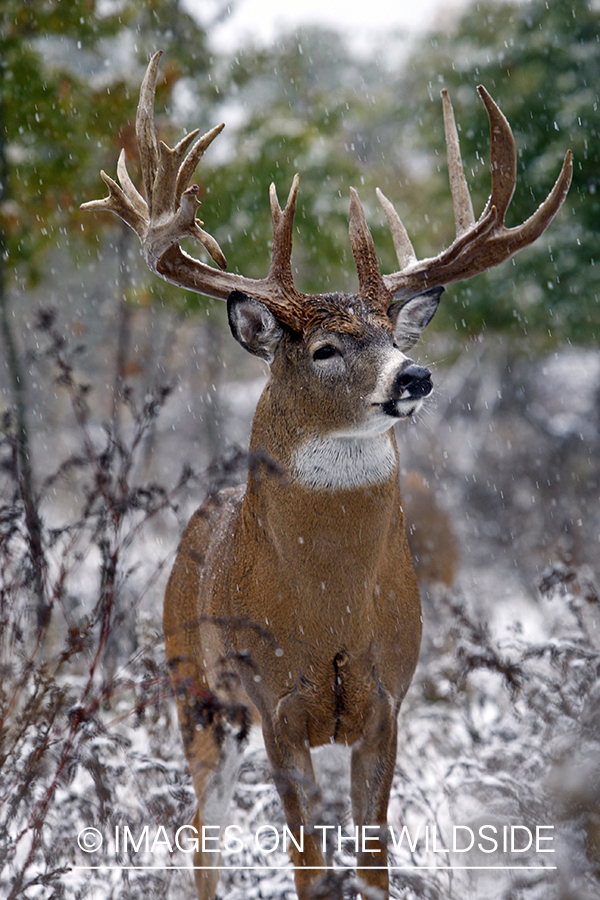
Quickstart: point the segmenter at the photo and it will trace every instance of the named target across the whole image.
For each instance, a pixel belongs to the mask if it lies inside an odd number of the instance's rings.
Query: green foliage
[[[45,65],[42,58],[42,46],[59,48],[66,56],[75,37],[91,43],[110,34],[118,27],[115,19],[91,20],[90,10],[94,5],[82,0],[68,4],[36,2],[24,4],[12,0],[4,5],[0,57],[2,61],[2,78],[0,86],[0,105],[3,135],[3,190],[2,223],[8,272],[12,274],[18,266],[30,282],[40,277],[40,249],[70,223],[75,206],[73,195],[77,172],[90,165],[90,118],[96,98],[87,90],[84,81],[64,64],[54,67]]]

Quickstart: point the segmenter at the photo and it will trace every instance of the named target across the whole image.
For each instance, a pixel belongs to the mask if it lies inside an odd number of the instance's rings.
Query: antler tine
[[[152,208],[158,216],[168,212],[173,212],[180,204],[182,195],[187,188],[196,168],[206,149],[225,126],[221,125],[216,126],[200,138],[188,154],[187,150],[199,133],[199,129],[195,129],[183,138],[174,148],[170,148],[164,141],[158,143],[159,160],[152,190]]]
[[[497,208],[502,223],[514,192],[516,184],[516,148],[513,134],[508,122],[503,114],[484,87],[481,85],[476,89],[485,106],[489,121],[490,129],[490,160],[492,187],[489,203]]]
[[[205,152],[212,142],[221,132],[226,125],[223,123],[214,127],[200,138],[186,157],[181,164],[178,174],[175,191],[175,203],[178,204],[182,194],[187,188],[196,168]],[[176,150],[186,141],[186,137],[177,146]],[[200,132],[196,130],[190,134],[194,136]]]
[[[199,133],[198,128],[184,137],[174,148],[170,148],[163,140],[158,143],[158,164],[153,182],[150,208],[160,215],[166,212],[173,212],[177,207],[181,198],[182,190],[176,200],[174,187],[188,148]]]
[[[572,158],[572,151],[568,149],[558,177],[549,195],[532,215],[520,226],[509,230],[509,235],[518,231],[524,246],[533,242],[544,232],[560,208],[566,197],[571,183],[573,167]]]
[[[275,185],[271,183],[269,192],[272,220],[272,228],[273,236],[270,268],[268,277],[274,281],[286,285],[291,291],[295,293],[291,267],[291,260],[293,229],[299,186],[299,174],[295,173],[286,204],[283,212],[280,206]]]
[[[401,271],[417,261],[417,257],[405,227],[393,205],[380,189],[376,187],[376,194],[387,218]]]
[[[485,106],[490,125],[491,145],[490,155],[492,184],[491,195],[479,220],[475,222],[459,149],[458,134],[449,97],[446,91],[442,92],[450,184],[456,225],[456,237],[451,246],[434,258],[417,261],[403,226],[392,205],[378,192],[392,231],[400,265],[399,272],[384,276],[384,283],[395,295],[396,302],[401,302],[426,289],[462,281],[499,264],[536,240],[546,229],[566,197],[572,176],[572,151],[567,152],[560,174],[551,192],[535,213],[525,223],[510,229],[505,227],[504,218],[516,186],[516,150],[514,138],[508,122],[485,88],[478,86],[478,92]]]
[[[148,210],[148,205],[133,183],[129,175],[126,165],[125,151],[122,149],[119,155],[117,166],[117,174],[121,185],[130,202],[137,212],[144,224],[147,223],[149,215]]]
[[[268,275],[265,281],[270,287],[270,293],[263,301],[279,319],[295,331],[303,331],[307,321],[307,316],[303,301],[303,296],[294,285],[291,261],[293,230],[299,187],[299,174],[295,173],[285,207],[281,209],[274,182],[270,186],[269,192],[272,220],[272,238],[271,261]]]
[[[371,302],[382,306],[386,309],[390,306],[391,299],[383,282],[372,236],[366,220],[365,214],[357,192],[354,188],[350,188],[350,209],[349,234],[351,246],[358,274],[360,293],[371,300]]]
[[[109,196],[98,200],[89,201],[81,205],[81,209],[88,211],[110,211],[115,213],[141,237],[147,228],[148,216],[146,204],[142,197],[138,194],[138,199],[128,195],[129,191],[129,185],[133,186],[126,171],[124,161],[120,159],[121,171],[125,171],[126,175],[125,182],[125,190],[118,185],[108,174],[101,170],[101,177],[109,189]]]
[[[449,178],[454,211],[456,230],[456,234],[458,238],[475,224],[475,218],[469,190],[465,177],[459,143],[459,139],[452,106],[447,89],[441,91],[442,97]]]
[[[146,197],[151,216],[154,184],[158,168],[159,154],[154,123],[154,105],[159,65],[162,51],[158,51],[151,59],[142,82],[136,116],[136,133]]]

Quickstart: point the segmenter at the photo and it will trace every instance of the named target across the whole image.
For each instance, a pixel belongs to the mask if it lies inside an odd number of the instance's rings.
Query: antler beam
[[[533,242],[545,231],[565,199],[572,179],[572,155],[570,149],[566,154],[560,174],[551,192],[533,215],[522,224],[511,229],[504,226],[505,215],[513,195],[516,183],[516,149],[513,135],[507,120],[484,87],[480,85],[477,90],[486,108],[490,124],[492,185],[490,198],[479,219],[475,221],[470,195],[464,174],[456,125],[448,92],[443,89],[442,94],[449,176],[457,236],[451,246],[434,258],[418,260],[406,230],[392,204],[378,188],[377,195],[388,220],[400,268],[397,272],[382,277],[397,302],[430,288],[462,281],[499,264]]]

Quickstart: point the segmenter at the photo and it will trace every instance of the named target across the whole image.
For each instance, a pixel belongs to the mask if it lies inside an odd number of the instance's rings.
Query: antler
[[[219,125],[207,132],[189,149],[200,130],[196,130],[185,136],[173,149],[157,139],[154,124],[154,101],[161,50],[152,57],[142,83],[136,118],[136,132],[146,199],[138,192],[127,171],[124,150],[120,154],[117,169],[120,186],[102,170],[101,175],[109,190],[109,197],[82,204],[82,209],[114,212],[134,230],[140,239],[145,260],[150,269],[165,279],[185,288],[225,301],[233,290],[242,291],[262,301],[282,322],[295,330],[301,330],[306,316],[302,295],[294,287],[291,265],[292,234],[299,180],[298,174],[294,179],[285,208],[281,210],[274,185],[270,188],[273,236],[270,270],[266,278],[258,280],[218,270],[190,256],[181,249],[178,242],[185,237],[192,237],[202,244],[221,269],[226,269],[226,259],[216,240],[202,228],[196,213],[200,205],[198,185],[188,185],[205,151],[225,126]]]
[[[221,271],[186,254],[178,244],[183,237],[193,237],[202,244],[222,271],[227,264],[217,241],[203,229],[195,214],[200,205],[198,185],[187,187],[203,154],[225,125],[218,125],[193,143],[200,131],[196,130],[186,136],[172,149],[156,138],[153,112],[159,63],[162,51],[152,57],[142,84],[136,119],[136,134],[139,148],[146,199],[138,192],[128,174],[123,150],[116,165],[120,185],[102,171],[101,175],[109,190],[109,197],[83,204],[81,209],[114,211],[138,234],[148,267],[167,280],[191,290],[225,301],[234,289],[262,301],[282,323],[301,333],[312,321],[310,297],[295,290],[291,265],[293,223],[300,177],[295,175],[286,205],[281,210],[274,185],[270,189],[273,238],[270,267],[266,278],[259,280]],[[525,223],[509,230],[503,223],[516,183],[516,148],[509,124],[486,90],[477,88],[490,120],[492,185],[490,200],[476,223],[467,184],[464,175],[455,120],[447,90],[442,93],[451,192],[456,225],[456,240],[435,258],[418,260],[403,224],[389,200],[378,189],[377,194],[388,219],[400,267],[398,272],[381,276],[373,240],[357,193],[351,189],[350,218],[350,239],[358,273],[360,294],[383,311],[428,289],[461,281],[501,263],[536,239],[544,232],[566,197],[572,174],[571,151],[567,152],[559,178],[545,201]]]
[[[572,155],[570,149],[566,154],[560,174],[551,192],[534,214],[521,225],[509,229],[504,226],[504,218],[516,185],[516,150],[513,135],[506,118],[482,85],[477,90],[486,108],[490,124],[492,188],[489,200],[479,219],[475,221],[469,190],[464,175],[457,130],[451,103],[447,91],[442,91],[443,108],[450,184],[456,227],[456,237],[451,246],[434,258],[418,260],[405,228],[390,201],[377,188],[377,195],[387,217],[400,267],[398,272],[383,276],[384,283],[396,301],[409,298],[427,289],[464,280],[499,264],[533,242],[545,231],[566,197],[572,177]]]

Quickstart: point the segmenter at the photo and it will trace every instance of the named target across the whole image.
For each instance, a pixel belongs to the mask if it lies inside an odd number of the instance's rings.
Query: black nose
[[[410,396],[415,398],[427,396],[432,390],[431,374],[429,370],[416,364],[412,363],[400,372],[395,379],[394,386],[399,398],[407,390]]]

